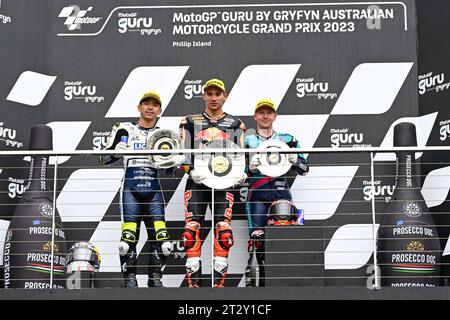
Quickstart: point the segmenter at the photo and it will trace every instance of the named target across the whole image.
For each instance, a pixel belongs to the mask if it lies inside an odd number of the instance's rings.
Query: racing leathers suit
[[[264,253],[265,247],[264,230],[267,223],[267,215],[269,207],[274,201],[282,199],[292,201],[292,197],[287,180],[284,176],[276,177],[269,177],[262,174],[257,170],[254,172],[248,170],[249,180],[249,189],[246,207],[248,222],[250,239],[248,244],[248,248],[251,259],[253,252],[255,252],[260,271],[259,286],[264,286]],[[273,132],[272,136],[268,137],[264,137],[258,134],[253,134],[245,136],[245,148],[258,148],[262,142],[271,139],[279,140],[285,142],[289,148],[301,148],[299,143],[291,134]],[[293,170],[299,175],[306,175],[309,170],[308,163],[303,154],[299,154],[296,163],[292,165]],[[247,267],[246,274],[247,287],[249,284],[249,267]]]
[[[196,184],[189,175],[184,193],[185,205],[185,228],[182,238],[187,253],[186,268],[189,287],[196,287],[201,286],[201,247],[204,235],[200,231],[204,221],[207,207],[212,205],[212,190],[203,184]],[[230,140],[242,148],[244,144],[245,125],[240,119],[225,113],[214,119],[205,111],[200,114],[190,115],[182,119],[180,125],[180,135],[186,149],[198,149],[215,140]],[[214,286],[223,287],[228,268],[228,257],[229,251],[233,244],[233,235],[230,225],[232,217],[232,209],[234,202],[234,194],[225,190],[214,190]],[[194,158],[192,155],[183,167],[187,174],[194,169]]]
[[[136,247],[138,240],[137,228],[143,220],[149,235],[150,248],[148,272],[148,286],[162,286],[161,278],[166,264],[167,256],[170,255],[171,248],[170,238],[165,222],[164,200],[158,175],[158,169],[152,165],[146,156],[124,155],[123,162],[125,173],[122,181],[120,195],[120,205],[122,220],[122,230],[119,248],[123,285],[127,287],[136,287],[137,259],[137,252]],[[159,128],[155,126],[151,128],[145,128],[135,123],[123,122],[114,125],[105,150],[114,150],[117,144],[125,138],[130,150],[145,150],[148,138]],[[112,155],[100,156],[100,163],[105,165],[114,163],[120,158]]]

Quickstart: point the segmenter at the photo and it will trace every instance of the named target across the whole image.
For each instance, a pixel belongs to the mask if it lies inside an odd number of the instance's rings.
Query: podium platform
[[[308,227],[304,226],[268,226],[266,229],[266,287],[285,287],[324,286],[324,256],[325,242],[323,239],[323,233],[321,228]]]

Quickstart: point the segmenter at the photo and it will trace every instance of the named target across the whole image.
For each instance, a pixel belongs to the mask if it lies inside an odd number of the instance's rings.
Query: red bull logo
[[[204,141],[211,142],[215,140],[227,140],[231,137],[230,136],[229,134],[219,129],[214,127],[212,127],[199,131],[196,135],[196,139]]]

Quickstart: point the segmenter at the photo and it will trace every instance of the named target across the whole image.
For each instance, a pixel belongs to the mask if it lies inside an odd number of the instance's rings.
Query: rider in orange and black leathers
[[[223,82],[218,79],[212,79],[206,82],[204,89],[205,110],[200,114],[190,115],[182,119],[180,125],[180,134],[186,149],[198,149],[215,140],[229,140],[235,143],[240,147],[244,146],[245,124],[238,118],[223,112],[222,106],[227,96]],[[185,230],[182,237],[187,253],[186,269],[189,287],[201,287],[201,264],[200,260],[202,240],[200,236],[200,230],[204,222],[207,206],[212,204],[212,195],[211,189],[202,183],[206,176],[195,171],[193,157],[191,155],[183,169],[189,174],[184,195],[185,205]],[[234,201],[234,195],[226,190],[214,190],[214,286],[223,287],[227,272],[229,251],[233,244],[233,235],[230,225],[232,217],[232,209]],[[241,183],[247,178],[244,173],[242,177],[237,178],[236,185]]]

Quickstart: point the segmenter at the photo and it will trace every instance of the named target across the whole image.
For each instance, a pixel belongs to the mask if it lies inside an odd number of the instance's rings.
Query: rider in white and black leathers
[[[151,164],[147,156],[125,155],[123,159],[125,175],[122,181],[120,205],[123,222],[121,238],[119,250],[123,277],[125,287],[137,287],[136,275],[137,255],[136,247],[138,239],[137,230],[139,222],[143,220],[149,233],[150,249],[148,275],[149,275],[148,286],[162,286],[161,278],[167,259],[173,249],[165,222],[165,213],[164,209],[165,203],[161,189],[158,173],[158,168]],[[156,126],[156,118],[161,112],[161,99],[156,92],[151,91],[144,94],[138,106],[141,117],[137,123],[127,122],[116,123],[113,127],[106,148],[108,150],[146,150],[148,138],[160,128]],[[105,165],[113,163],[120,158],[112,155],[100,156],[100,162]],[[179,162],[184,160],[184,155]]]

